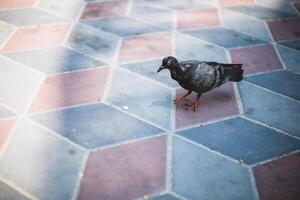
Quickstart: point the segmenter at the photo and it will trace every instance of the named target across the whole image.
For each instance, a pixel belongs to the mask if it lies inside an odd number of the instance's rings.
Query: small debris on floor
[[[240,164],[244,164],[244,162],[241,158],[239,161]]]
[[[128,110],[128,106],[123,106],[123,108],[122,106],[123,110]]]
[[[148,200],[148,195],[145,195],[143,196],[144,200]]]

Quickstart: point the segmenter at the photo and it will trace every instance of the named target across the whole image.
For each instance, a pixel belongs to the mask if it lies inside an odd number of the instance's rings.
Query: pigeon
[[[185,104],[187,109],[192,109],[196,111],[200,104],[200,98],[202,94],[209,91],[222,85],[228,81],[237,82],[241,81],[243,78],[243,70],[242,68],[243,64],[226,64],[215,62],[205,62],[194,60],[190,60],[179,62],[175,57],[169,56],[163,59],[161,65],[157,71],[157,73],[164,69],[169,69],[171,76],[171,78],[177,81],[179,85],[188,91],[185,95],[175,100],[176,104],[180,104],[185,101],[187,96],[193,92],[197,92],[197,96],[195,100],[192,104]]]

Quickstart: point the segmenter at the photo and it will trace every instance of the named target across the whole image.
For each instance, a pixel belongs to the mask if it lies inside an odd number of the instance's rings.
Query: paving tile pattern
[[[208,200],[216,199],[225,200],[300,200],[299,188],[300,112],[300,5],[298,0],[76,0],[69,1],[53,0],[0,0],[0,199],[91,200],[127,200],[140,199],[163,200],[199,199]],[[173,100],[186,92],[171,77],[167,70],[157,74],[162,58],[170,55],[176,56],[180,60],[190,59],[244,64],[245,78],[241,83],[228,83],[202,96],[199,111],[186,111],[182,105],[174,105]],[[187,98],[188,103],[196,97],[194,93]]]

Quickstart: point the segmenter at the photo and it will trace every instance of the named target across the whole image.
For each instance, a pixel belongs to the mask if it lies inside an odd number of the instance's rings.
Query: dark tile
[[[16,26],[25,26],[36,25],[52,23],[65,22],[66,22],[66,20],[62,18],[56,16],[45,12],[43,11],[31,8],[27,8],[29,9],[21,9],[4,11],[0,11],[0,20],[12,24]]]
[[[98,69],[90,70],[59,74],[54,75],[46,77],[33,100],[33,101],[28,110],[28,112],[36,112],[43,111],[65,107],[70,106],[81,104],[93,103],[102,100],[103,96],[108,84],[108,77],[110,73],[110,68],[100,68]]]
[[[12,137],[0,161],[0,172],[1,176],[13,182],[34,196],[39,199],[51,200],[64,199],[72,199],[73,193],[75,189],[81,166],[85,152],[82,150],[56,137],[45,130],[38,127],[32,123],[26,120],[22,120],[18,125],[17,129],[12,133]]]
[[[265,123],[276,128],[289,132],[291,134],[300,137],[300,125],[298,122],[300,119],[299,113],[300,111],[300,103],[294,101],[257,87],[256,86],[246,82],[239,83],[240,93],[244,108],[246,116]]]
[[[0,105],[0,119],[7,118],[9,118],[15,116],[15,113],[14,113],[6,108]]]
[[[279,72],[274,72],[258,75],[247,77],[246,76],[245,80],[250,82],[256,84],[274,91],[285,95],[291,97],[300,101],[300,89],[299,91],[300,85],[300,75],[298,75],[294,73],[286,71],[277,71]]]
[[[170,128],[171,109],[172,103],[171,94],[171,90],[133,75],[126,71],[121,69],[114,70],[114,72],[111,85],[108,93],[106,99],[109,102],[120,107],[128,106],[128,112],[133,113],[162,127],[168,129]]]
[[[116,48],[119,40],[119,37],[116,36],[112,34],[102,31],[99,30],[86,25],[80,24],[76,24],[73,29],[71,33],[67,42],[67,46],[69,46],[79,51],[92,56],[101,58],[105,61],[109,62],[113,62],[114,60]]]
[[[187,111],[183,105],[176,105],[176,127],[179,128],[192,125],[193,124],[199,124],[204,123],[208,121],[215,120],[226,117],[239,114],[239,112],[235,96],[233,85],[232,83],[228,83],[218,88],[213,90],[207,93],[203,94],[200,100],[200,107],[196,112],[192,111]],[[177,91],[177,98],[183,96],[187,91],[181,89]],[[196,94],[194,93],[187,98],[191,103],[196,98]]]
[[[15,120],[13,119],[9,119],[5,120],[1,120],[0,123],[0,153],[1,151],[4,146],[11,131],[15,122]]]
[[[16,110],[17,111],[22,112],[24,111],[39,83],[42,77],[42,76],[16,64],[3,57],[0,57],[0,75],[1,73],[0,80],[0,102],[1,102]]]
[[[170,194],[164,194],[159,196],[157,196],[149,199],[152,200],[181,200],[177,198]]]
[[[176,56],[181,59],[184,60],[197,60],[206,61],[227,62],[226,51],[226,49],[217,46],[197,39],[193,37],[189,36],[185,34],[177,33],[176,36],[176,44],[175,42],[176,48]]]
[[[268,30],[267,27],[263,21],[259,19],[249,16],[243,14],[229,9],[221,9],[220,12],[222,19],[223,24],[227,27],[243,33],[248,34],[265,41],[272,41]]]
[[[288,47],[298,50],[300,50],[300,40],[292,40],[290,41],[280,42],[278,43]]]
[[[91,26],[98,29],[115,34],[119,36],[127,36],[143,34],[157,32],[165,30],[159,27],[143,23],[134,19],[127,17],[113,17],[115,18],[102,19],[96,20],[98,19],[86,20],[82,20],[81,22]]]
[[[300,167],[300,153],[295,153],[297,154],[290,155],[280,159],[260,165],[256,166],[253,170],[254,172],[254,176],[256,180],[256,185],[258,189],[259,196],[261,200],[270,200],[268,199],[277,200],[287,199],[290,200],[298,200],[300,196],[300,192],[299,188],[300,182],[300,175],[299,171]]]
[[[263,161],[300,149],[300,141],[297,140],[270,129],[241,118],[235,118],[208,125],[185,130],[176,133],[191,140],[213,149],[231,157],[237,160],[243,160],[247,164],[251,164]]]
[[[154,80],[158,81],[171,87],[177,87],[180,85],[170,77],[170,73],[168,70],[164,70],[159,73],[157,73],[157,71],[162,62],[162,59],[157,59],[159,60],[154,60],[148,61],[138,62],[121,65],[121,67],[125,68],[131,71],[139,74]]]
[[[292,14],[287,12],[283,12],[278,10],[272,9],[265,7],[257,5],[250,5],[246,6],[242,6],[229,8],[235,11],[241,12],[241,13],[255,17],[265,20],[267,19],[286,18],[290,17],[294,17],[298,16],[296,14]]]
[[[276,47],[278,51],[283,63],[284,63],[288,70],[289,70],[300,73],[300,69],[299,65],[300,59],[300,47],[299,45],[299,49],[294,49],[292,46],[291,48],[278,44],[277,43]]]
[[[132,139],[140,138],[151,135],[157,134],[163,131],[132,117],[103,104],[94,104],[80,107],[66,109],[33,116],[32,119],[60,134],[81,145],[88,148],[94,148],[106,145],[109,145]]]
[[[265,41],[263,41],[252,36],[241,33],[224,27],[217,27],[213,28],[201,29],[197,30],[185,31],[184,33],[188,34],[194,37],[209,41],[209,42],[217,44],[222,46],[226,48],[231,48],[243,46],[252,45],[263,43],[265,43]]]
[[[243,68],[246,74],[269,71],[282,68],[282,65],[273,46],[269,44],[265,44],[267,45],[254,46],[237,49],[231,49],[230,52],[232,60],[232,63],[240,63],[245,64]]]
[[[300,38],[300,19],[298,18],[294,18],[290,19],[280,20],[272,21],[268,21],[268,24],[271,32],[275,40],[278,41],[294,39]]]
[[[149,194],[160,192],[165,189],[165,182],[167,141],[165,136],[163,136],[154,138],[115,147],[90,153],[82,181],[78,199],[81,200],[96,200],[100,199],[111,200],[129,200]]]
[[[4,183],[5,182],[0,181],[0,199],[3,200],[28,200],[30,199],[26,197],[22,194],[17,191],[13,188]]]
[[[82,54],[68,48],[62,47],[56,47],[52,48],[39,49],[28,51],[9,53],[3,55],[10,58],[25,65],[46,73],[56,73],[83,69],[95,67],[103,65],[104,63],[100,61]]]
[[[176,137],[173,138],[173,148],[172,169],[173,174],[172,183],[172,190],[180,195],[190,199],[197,199],[206,200],[219,199],[230,200],[234,199],[253,200],[254,196],[252,186],[250,180],[250,175],[249,170],[245,167],[235,163],[190,143]]]

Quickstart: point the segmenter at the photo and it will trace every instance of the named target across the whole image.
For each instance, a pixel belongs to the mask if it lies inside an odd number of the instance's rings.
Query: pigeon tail
[[[244,72],[242,68],[242,65],[244,64],[234,64],[234,66],[233,64],[231,68],[230,66],[230,70],[228,67],[227,71],[228,70],[229,79],[227,80],[231,81],[236,82],[241,82],[239,81],[243,80],[243,72]]]

